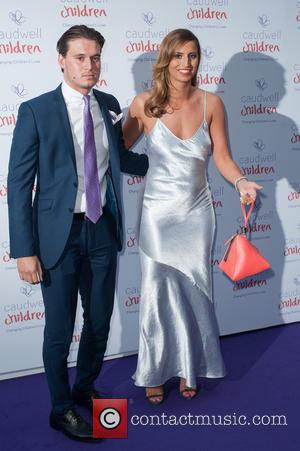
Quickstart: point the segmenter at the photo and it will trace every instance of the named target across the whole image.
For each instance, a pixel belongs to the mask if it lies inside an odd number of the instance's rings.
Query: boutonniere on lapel
[[[117,115],[114,111],[109,110],[109,111],[113,124],[114,125],[122,119],[123,115],[122,111],[121,113]]]

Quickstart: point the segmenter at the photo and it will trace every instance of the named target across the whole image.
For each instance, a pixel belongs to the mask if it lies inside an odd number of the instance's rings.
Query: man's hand
[[[39,259],[35,256],[30,256],[28,257],[22,257],[17,259],[17,268],[19,273],[20,279],[25,281],[31,284],[38,284],[41,280],[42,282],[42,270],[41,265]]]

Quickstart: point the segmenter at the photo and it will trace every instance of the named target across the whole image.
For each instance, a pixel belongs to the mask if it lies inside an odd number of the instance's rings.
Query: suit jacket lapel
[[[119,151],[113,123],[112,124],[112,119],[107,106],[104,102],[100,92],[94,89],[94,93],[99,105],[103,118],[106,129],[108,139],[109,163],[111,170],[111,175],[113,180],[113,184],[115,188],[115,193],[119,206],[121,205],[120,192],[120,168]]]
[[[109,148],[109,156],[112,170],[117,169],[119,173],[120,171],[119,156],[117,144],[111,116],[110,115],[107,105],[104,103],[102,98],[100,98],[99,94],[96,89],[94,91],[95,97],[98,102],[103,118],[107,133]]]

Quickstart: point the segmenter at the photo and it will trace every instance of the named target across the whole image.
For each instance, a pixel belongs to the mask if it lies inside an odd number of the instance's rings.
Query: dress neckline
[[[203,119],[203,120],[200,125],[196,130],[191,137],[183,139],[179,137],[171,131],[169,127],[159,118],[158,118],[153,127],[148,135],[149,137],[149,135],[155,127],[158,122],[163,125],[164,128],[174,137],[178,140],[182,142],[184,142],[192,140],[198,133],[203,127],[204,124],[206,124],[206,120]]]
[[[174,137],[181,142],[185,142],[190,141],[195,138],[195,137],[198,133],[203,127],[205,124],[207,129],[206,113],[207,93],[208,92],[204,91],[204,96],[203,115],[203,119],[200,125],[196,130],[191,137],[184,139],[180,138],[170,130],[170,128],[159,118],[158,117],[154,125],[146,136],[146,138],[150,136],[152,132],[156,127],[158,123],[162,124],[165,129]]]

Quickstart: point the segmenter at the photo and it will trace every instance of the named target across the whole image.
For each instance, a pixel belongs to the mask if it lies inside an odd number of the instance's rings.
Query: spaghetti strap
[[[204,95],[204,107],[203,111],[204,109],[203,116],[203,122],[206,123],[206,111],[207,97],[207,93],[205,90]]]

